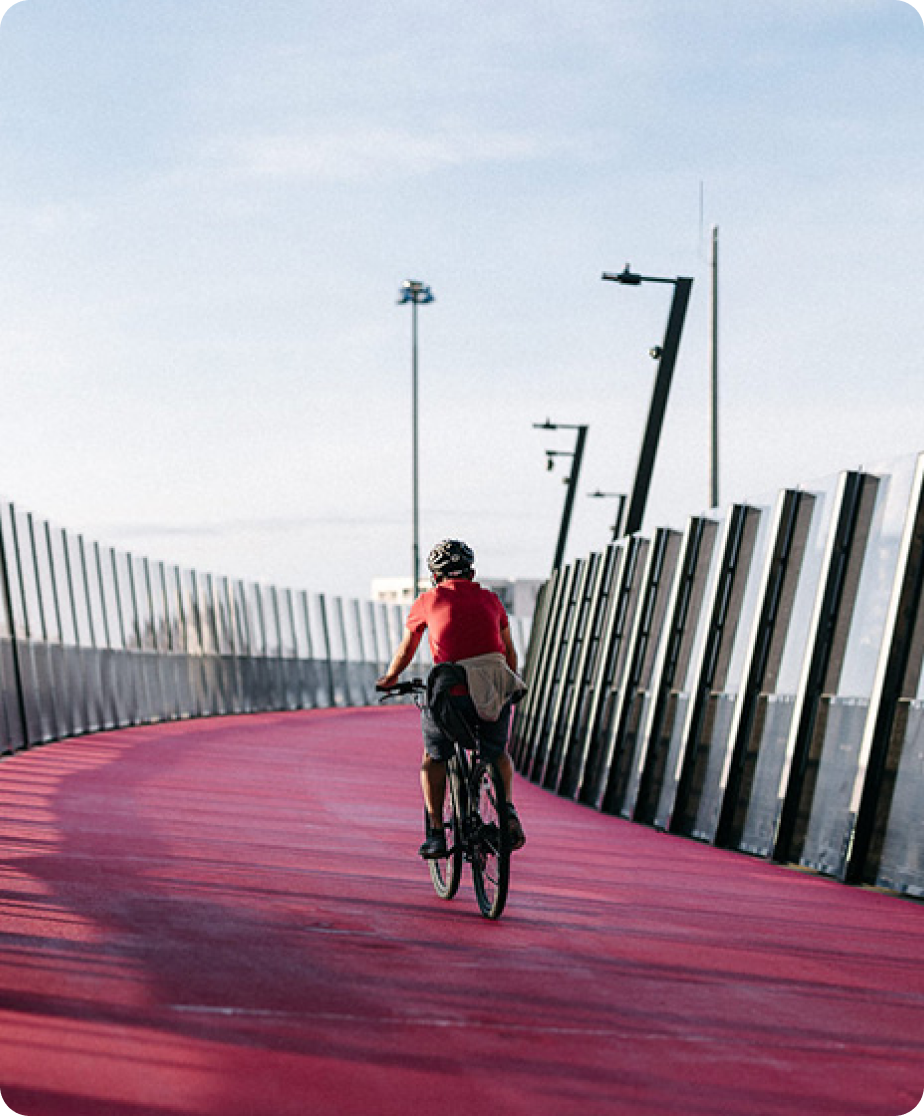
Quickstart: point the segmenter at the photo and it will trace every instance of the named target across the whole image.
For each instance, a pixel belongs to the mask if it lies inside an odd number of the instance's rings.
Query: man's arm
[[[507,664],[509,668],[515,672],[517,671],[517,653],[513,643],[509,625],[501,630],[501,638],[504,645],[504,651]]]
[[[399,676],[411,662],[423,636],[423,628],[416,632],[406,631],[401,643],[396,651],[385,675],[378,679],[377,685],[383,687],[393,686],[397,681]]]

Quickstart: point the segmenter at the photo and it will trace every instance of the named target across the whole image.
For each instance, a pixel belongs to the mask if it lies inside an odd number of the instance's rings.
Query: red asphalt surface
[[[518,781],[516,798],[529,840],[515,858],[508,912],[494,924],[479,917],[467,868],[459,894],[450,904],[435,897],[416,848],[421,837],[416,710],[401,708],[256,715],[136,728],[47,745],[0,761],[2,864],[0,983],[0,1094],[21,1116],[284,1116],[424,1113],[553,1116],[576,1114],[899,1116],[915,1108],[924,1091],[924,906],[889,895],[857,889],[606,817]]]

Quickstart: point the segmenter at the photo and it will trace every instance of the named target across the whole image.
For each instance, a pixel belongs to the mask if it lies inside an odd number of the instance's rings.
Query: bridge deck
[[[916,1106],[924,1085],[924,910],[919,904],[827,881],[601,816],[520,782],[517,796],[529,843],[516,857],[509,910],[497,924],[479,917],[467,874],[453,903],[438,901],[415,851],[420,827],[415,710],[375,709],[250,716],[133,729],[49,745],[0,763],[0,830],[3,848],[0,957],[0,1094],[23,1116],[285,1116],[413,1113],[570,1114],[900,1116]]]

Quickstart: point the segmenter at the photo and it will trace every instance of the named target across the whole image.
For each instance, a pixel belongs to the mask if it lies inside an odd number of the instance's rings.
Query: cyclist
[[[517,657],[506,612],[500,598],[474,581],[474,552],[461,540],[447,539],[434,546],[427,560],[434,587],[420,595],[412,605],[406,624],[407,630],[385,674],[377,682],[382,689],[394,684],[413,658],[426,629],[434,664],[452,661],[465,669],[468,685],[453,692],[450,700],[476,728],[483,756],[496,761],[505,787],[511,848],[520,849],[525,843],[524,829],[512,804],[513,765],[506,751],[510,706],[525,690],[525,685],[516,673]],[[443,815],[446,787],[446,762],[453,749],[425,704],[421,719],[425,749],[421,769],[421,785],[427,813],[426,838],[418,851],[424,859],[434,859],[447,855]]]

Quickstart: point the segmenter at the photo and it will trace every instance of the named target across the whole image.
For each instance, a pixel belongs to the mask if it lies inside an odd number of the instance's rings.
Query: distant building
[[[499,579],[487,577],[477,577],[478,582],[498,595],[510,615],[525,619],[531,618],[534,612],[537,596],[543,582],[539,579]],[[371,593],[373,601],[406,606],[415,598],[411,591],[412,578],[398,578],[377,578],[372,581]],[[430,582],[420,582],[420,592],[430,587]]]
[[[371,596],[373,601],[389,604],[409,605],[416,597],[411,591],[412,578],[393,577],[393,578],[374,578],[371,585]],[[429,582],[421,582],[419,592],[429,587]]]
[[[480,583],[498,595],[510,615],[525,619],[531,618],[535,611],[537,597],[543,581],[539,579],[518,579],[510,580],[504,579],[478,578]]]

